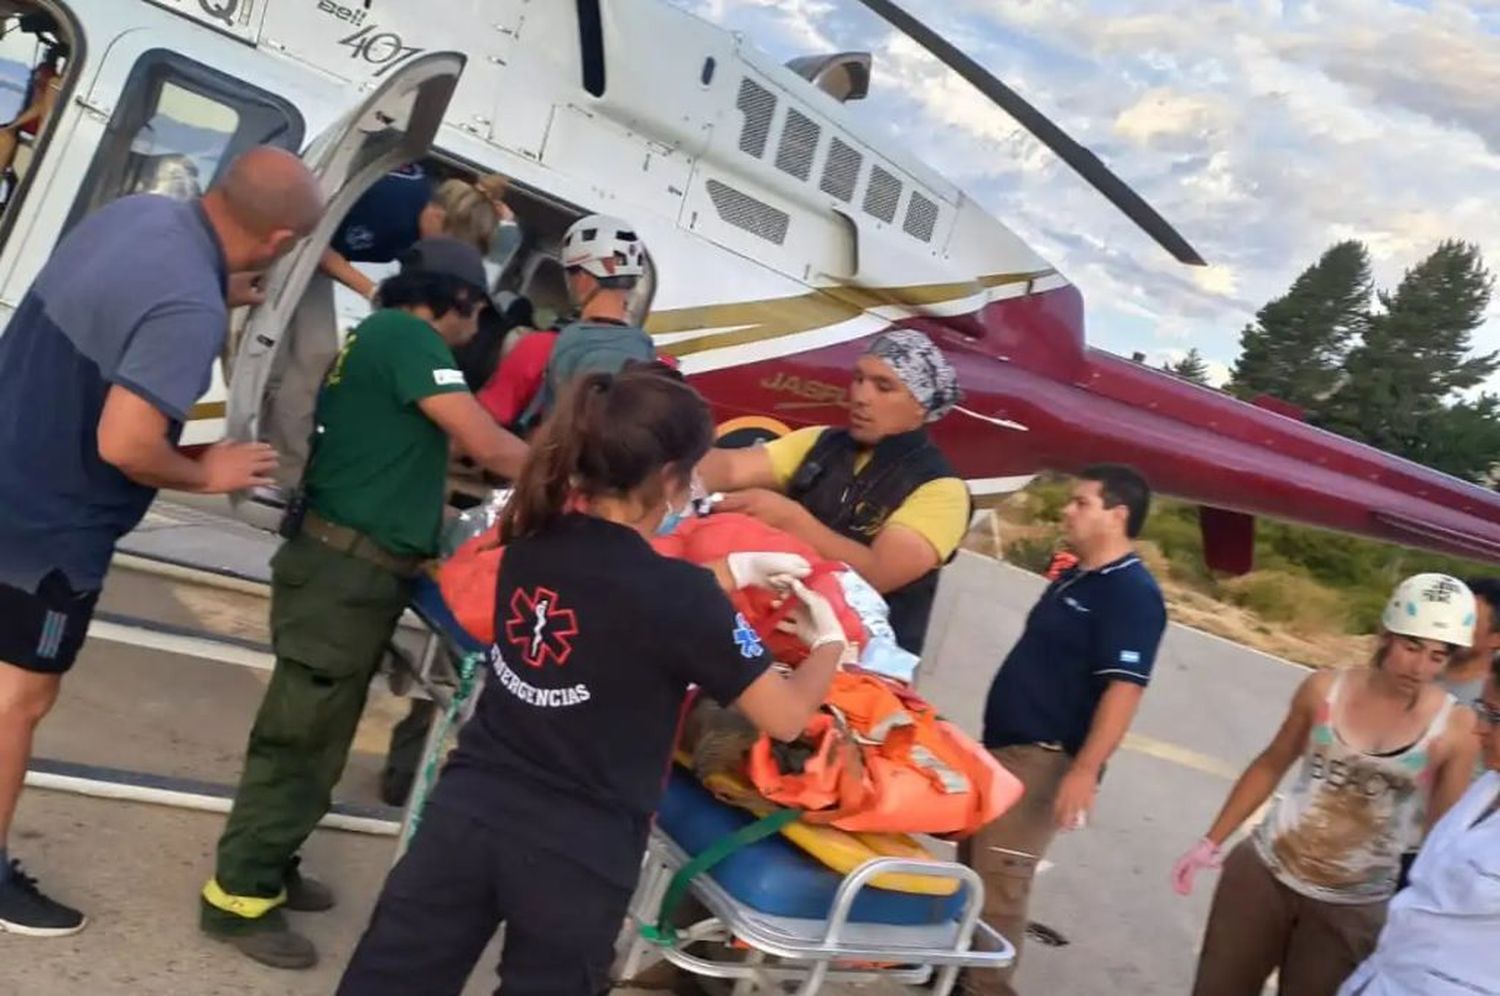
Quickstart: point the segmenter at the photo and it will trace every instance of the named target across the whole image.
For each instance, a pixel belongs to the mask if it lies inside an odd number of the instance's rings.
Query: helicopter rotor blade
[[[1059,157],[1177,260],[1187,265],[1204,266],[1205,260],[1178,231],[1135,191],[1116,175],[1092,152],[1077,142],[1021,96],[952,44],[890,0],[858,0],[866,7],[890,23],[971,84]]]

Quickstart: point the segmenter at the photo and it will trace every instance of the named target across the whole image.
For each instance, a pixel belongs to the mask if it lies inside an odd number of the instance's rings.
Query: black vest
[[[787,494],[827,527],[866,546],[871,545],[887,520],[916,489],[933,480],[958,476],[922,428],[880,441],[862,472],[855,474],[855,464],[860,448],[845,429],[829,429],[820,436],[794,475]],[[885,595],[890,609],[890,622],[901,648],[920,655],[939,580],[939,568],[905,586]]]

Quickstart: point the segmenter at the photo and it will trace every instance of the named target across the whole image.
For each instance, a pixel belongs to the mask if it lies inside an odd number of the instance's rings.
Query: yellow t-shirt
[[[929,542],[942,562],[951,556],[967,532],[970,508],[969,494],[963,481],[955,477],[934,479],[914,490],[886,521],[886,525],[899,525],[915,531]],[[814,426],[795,431],[765,444],[779,490],[785,491],[808,454],[827,428]],[[862,471],[872,455],[864,452],[856,460],[855,473]]]

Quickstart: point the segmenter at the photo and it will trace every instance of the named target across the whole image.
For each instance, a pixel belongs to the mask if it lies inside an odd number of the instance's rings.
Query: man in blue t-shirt
[[[1020,950],[1028,922],[1027,907],[1035,869],[1057,831],[1081,828],[1092,808],[1104,766],[1124,738],[1147,686],[1167,618],[1158,584],[1132,548],[1149,511],[1150,488],[1132,468],[1115,465],[1097,465],[1079,474],[1062,517],[1063,533],[1078,562],[1058,573],[1028,616],[1024,631],[994,679],[986,703],[983,743],[1023,784],[1026,792],[1014,807],[961,846],[961,858],[981,875],[986,884],[984,919]],[[983,996],[1014,996],[1014,966],[1002,972],[978,973],[966,982],[966,991]]]
[[[257,147],[237,160],[208,194],[190,203],[147,193],[116,200],[82,221],[57,246],[0,336],[0,930],[32,936],[64,936],[84,927],[83,914],[46,897],[8,856],[5,840],[22,786],[35,728],[55,702],[62,676],[77,658],[117,540],[137,525],[160,488],[219,494],[269,482],[277,456],[264,444],[220,442],[193,458],[176,447],[190,408],[207,389],[227,331],[229,306],[254,303],[260,295],[244,277],[262,270],[312,230],[323,210],[317,181],[297,156],[279,149]]]

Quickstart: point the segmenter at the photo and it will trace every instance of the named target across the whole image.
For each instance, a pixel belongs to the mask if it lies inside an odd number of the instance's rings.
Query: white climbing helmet
[[[597,278],[624,277],[641,277],[645,271],[645,248],[631,224],[619,218],[606,215],[591,215],[577,221],[568,230],[563,241],[562,262],[566,268],[581,268]]]
[[[1420,639],[1429,639],[1463,647],[1471,646],[1476,614],[1476,601],[1470,589],[1461,581],[1445,574],[1423,573],[1408,578],[1398,585],[1383,613],[1382,624],[1387,632]]]

